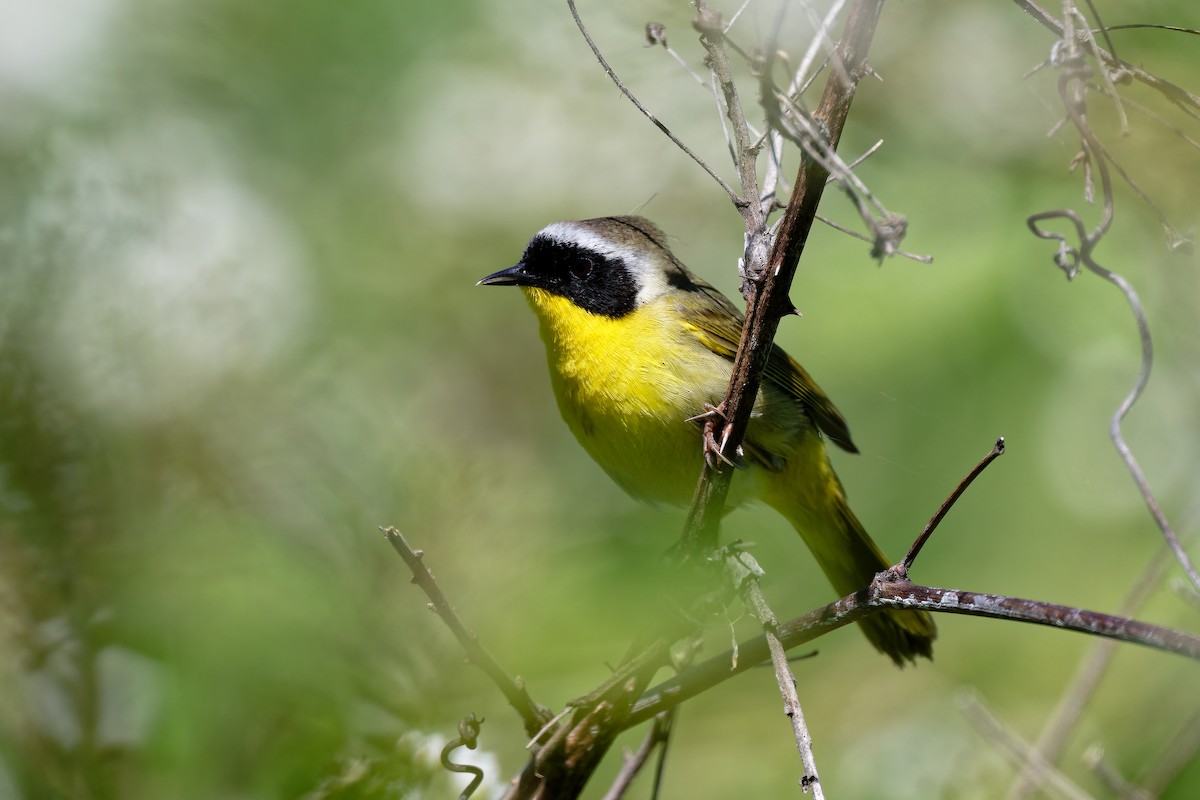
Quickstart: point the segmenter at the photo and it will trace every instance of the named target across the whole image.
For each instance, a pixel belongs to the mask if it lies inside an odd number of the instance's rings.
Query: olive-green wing
[[[780,347],[772,345],[765,370],[765,378],[800,401],[818,429],[842,449],[855,453],[859,452],[851,438],[845,419],[808,373]],[[733,361],[741,336],[743,318],[737,308],[715,288],[693,277],[696,290],[709,301],[688,309],[692,330],[703,345],[713,352]]]

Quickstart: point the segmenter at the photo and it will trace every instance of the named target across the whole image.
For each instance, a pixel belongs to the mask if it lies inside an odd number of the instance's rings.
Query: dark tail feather
[[[841,485],[824,455],[823,447],[819,457],[808,462],[794,458],[788,468],[774,475],[764,499],[789,520],[804,540],[840,597],[867,588],[876,574],[891,565],[869,536],[847,503]],[[858,623],[869,641],[901,667],[921,656],[932,659],[932,643],[936,636],[936,626],[928,612],[890,609],[868,616]]]

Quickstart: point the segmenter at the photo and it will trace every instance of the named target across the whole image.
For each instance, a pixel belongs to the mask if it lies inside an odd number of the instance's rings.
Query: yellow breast
[[[718,403],[730,375],[729,362],[700,345],[682,326],[669,298],[652,302],[619,319],[588,313],[567,299],[536,289],[524,290],[541,323],[554,391],[563,417],[582,446],[621,487],[638,499],[676,504],[689,503],[699,473],[701,454],[700,428],[686,418],[702,412],[705,403]]]

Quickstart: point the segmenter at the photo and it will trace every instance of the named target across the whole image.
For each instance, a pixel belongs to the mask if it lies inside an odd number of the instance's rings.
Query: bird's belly
[[[590,350],[586,359],[566,358],[550,365],[561,414],[582,446],[619,486],[637,499],[685,506],[693,496],[702,460],[701,424],[687,418],[704,412],[704,405],[719,402],[729,367],[715,361],[713,365],[693,363],[695,358],[720,358],[707,353],[697,353],[689,359],[641,350],[635,353]],[[716,367],[720,385],[703,378]],[[606,353],[602,359],[594,358],[597,352]],[[724,365],[725,376],[718,369]]]
[[[699,473],[702,456],[700,427],[672,409],[653,409],[644,405],[616,403],[602,410],[593,403],[576,403],[573,395],[565,393],[560,396],[560,407],[568,425],[582,446],[616,483],[633,497],[650,502],[684,505],[690,501]],[[694,407],[701,413],[702,403]]]

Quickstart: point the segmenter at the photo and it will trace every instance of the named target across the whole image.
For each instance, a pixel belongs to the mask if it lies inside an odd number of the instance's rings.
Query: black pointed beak
[[[517,265],[494,273],[487,276],[478,281],[476,285],[501,285],[505,286],[520,285],[527,285],[529,282],[529,275],[525,270],[524,263],[518,263]]]

